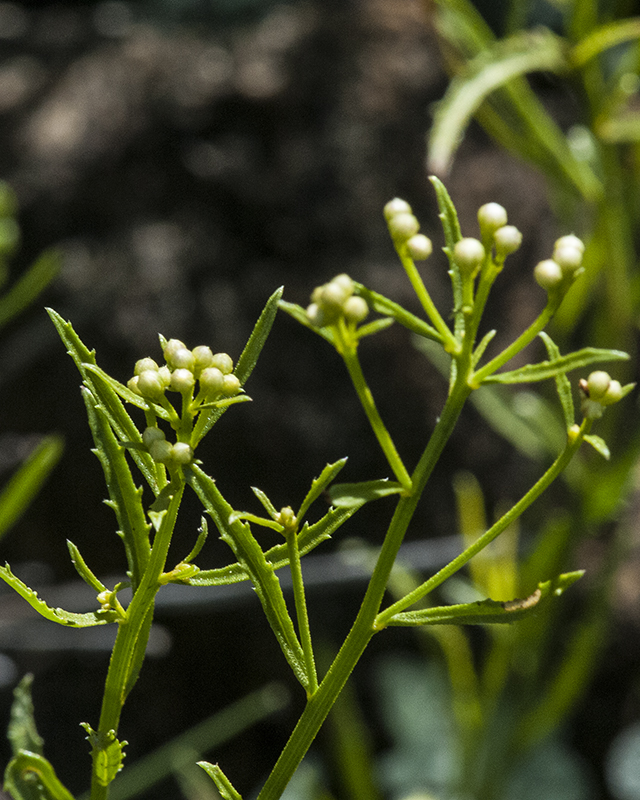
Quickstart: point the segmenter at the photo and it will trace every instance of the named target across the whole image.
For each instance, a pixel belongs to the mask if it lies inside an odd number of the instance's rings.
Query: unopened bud
[[[189,464],[193,459],[193,450],[189,444],[181,442],[176,442],[171,449],[171,458],[173,462],[182,465]]]
[[[213,358],[213,354],[210,347],[203,345],[201,345],[194,348],[192,352],[194,359],[194,363],[193,367],[194,373],[198,376],[202,370],[212,365]]]
[[[459,267],[463,272],[472,273],[480,267],[485,257],[485,250],[480,241],[474,238],[469,237],[461,239],[457,242],[454,248],[454,258]]]
[[[145,370],[138,375],[137,386],[138,392],[144,397],[153,400],[159,400],[164,393],[165,387],[159,375],[158,370]]]
[[[310,323],[316,327],[321,327],[325,324],[326,318],[324,313],[317,303],[313,302],[307,307],[306,312],[307,317]]]
[[[417,233],[407,241],[407,250],[411,258],[417,261],[426,260],[431,255],[433,248],[431,240],[423,234]]]
[[[223,373],[217,367],[207,367],[201,371],[199,379],[200,386],[205,395],[210,396],[216,395],[222,392],[224,377]]]
[[[174,361],[174,355],[179,351],[187,349],[185,344],[181,340],[175,339],[169,339],[164,348],[163,354],[166,362],[172,370],[175,366]]]
[[[162,441],[166,438],[164,433],[161,429],[156,426],[150,426],[145,429],[142,435],[142,439],[144,444],[149,448],[153,442],[158,441]]]
[[[233,374],[228,374],[223,376],[222,394],[228,397],[231,397],[237,395],[241,388],[239,379]]]
[[[172,458],[173,446],[168,441],[159,439],[152,442],[149,446],[149,452],[155,462],[163,464],[167,464]]]
[[[160,368],[157,363],[154,359],[147,357],[138,360],[135,365],[134,370],[134,375],[139,375],[143,372],[149,370],[156,371]]]
[[[556,246],[553,253],[553,258],[559,265],[564,272],[570,274],[574,273],[582,265],[583,254],[582,250],[574,246],[567,244]]]
[[[507,224],[507,213],[504,207],[499,204],[494,202],[490,202],[480,207],[477,215],[480,228],[483,235],[489,237],[493,232]]]
[[[539,285],[548,292],[552,291],[558,287],[563,281],[563,272],[559,265],[552,259],[547,259],[538,263],[534,269],[534,278]]]
[[[388,224],[390,233],[395,240],[403,241],[409,239],[419,231],[419,223],[417,219],[413,214],[407,213],[398,213],[389,219]]]
[[[411,214],[412,212],[411,206],[405,201],[399,198],[395,198],[385,204],[383,212],[386,220],[389,221],[395,216],[400,213],[407,214]]]
[[[174,370],[171,375],[171,381],[170,388],[174,391],[182,393],[186,393],[194,386],[195,380],[194,374],[188,369],[179,368]]]
[[[494,243],[497,256],[503,258],[515,252],[520,246],[522,242],[522,233],[514,226],[510,225],[506,225],[497,229],[494,234]]]
[[[224,374],[232,373],[234,364],[232,358],[226,353],[215,353],[210,366],[215,367],[218,369]]]
[[[343,312],[345,317],[348,322],[359,323],[363,321],[368,316],[369,308],[364,298],[356,295],[353,295],[346,300],[343,307]]]
[[[590,399],[599,400],[604,397],[611,384],[611,379],[608,373],[602,370],[598,370],[591,373],[588,377],[586,384],[586,393]]]

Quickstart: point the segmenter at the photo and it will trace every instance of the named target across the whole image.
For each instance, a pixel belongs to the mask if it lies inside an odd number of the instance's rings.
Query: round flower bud
[[[400,241],[409,239],[419,231],[419,223],[417,219],[413,214],[407,213],[398,213],[389,219],[388,223],[390,232],[393,238]]]
[[[621,384],[616,380],[611,380],[608,388],[604,396],[600,401],[605,406],[611,405],[621,400],[623,396],[623,390]]]
[[[172,370],[176,366],[174,363],[174,354],[179,351],[187,349],[185,344],[181,341],[176,339],[169,339],[166,344],[163,352],[166,363]]]
[[[559,265],[552,259],[547,259],[538,263],[534,269],[534,278],[539,285],[548,292],[553,290],[559,286],[563,280],[563,273]]]
[[[353,286],[348,287],[342,282],[331,281],[323,286],[319,304],[320,308],[324,311],[330,314],[341,309],[344,303],[353,291]]]
[[[165,440],[165,433],[161,429],[156,426],[150,426],[145,429],[142,435],[142,439],[144,444],[149,448],[153,442],[157,441],[161,441]]]
[[[584,254],[585,246],[581,239],[573,234],[569,234],[561,237],[554,243],[554,249],[566,246],[577,248],[582,253]]]
[[[199,378],[200,387],[205,394],[205,395],[210,396],[216,395],[222,392],[224,377],[223,373],[217,367],[208,367],[203,369]]]
[[[354,283],[350,276],[345,273],[341,273],[333,278],[330,283],[340,285],[347,294],[348,297],[353,293],[354,289]]]
[[[213,357],[211,364],[212,367],[216,367],[218,369],[224,374],[230,374],[233,370],[233,361],[227,353],[216,353]]]
[[[407,250],[411,258],[417,261],[426,260],[431,255],[433,248],[431,240],[423,234],[417,233],[407,241]]]
[[[149,446],[149,452],[155,462],[165,464],[172,460],[173,446],[168,441],[159,439],[152,442]]]
[[[514,252],[520,247],[522,240],[522,233],[514,226],[508,224],[497,229],[494,234],[494,243],[497,255],[504,258]]]
[[[559,265],[564,272],[570,274],[574,273],[582,264],[583,252],[578,248],[569,244],[565,244],[554,247],[553,258]]]
[[[171,355],[171,361],[170,366],[172,370],[180,369],[193,370],[195,363],[195,358],[191,350],[184,348],[178,348],[173,351]]]
[[[169,388],[171,381],[171,371],[168,366],[164,365],[158,369],[158,373],[159,377],[163,384],[165,388]]]
[[[593,400],[601,400],[607,392],[611,383],[611,379],[608,373],[602,370],[598,370],[593,372],[588,376],[586,388],[586,392],[589,398]]]
[[[368,316],[369,310],[368,304],[361,296],[353,295],[346,300],[343,307],[343,313],[348,322],[359,323],[363,321]]]
[[[460,269],[466,272],[474,272],[482,263],[485,257],[485,249],[479,240],[470,237],[461,239],[457,242],[454,248],[454,258]]]
[[[176,442],[171,449],[171,457],[174,462],[181,465],[189,464],[193,459],[193,450],[189,444],[182,442]]]
[[[210,347],[202,345],[196,347],[191,351],[194,358],[194,364],[193,369],[196,375],[199,375],[202,369],[209,367],[212,363],[213,359],[213,354]]]
[[[321,327],[325,324],[326,320],[324,313],[317,303],[314,302],[309,305],[306,310],[307,317],[310,323],[316,327]]]
[[[478,211],[477,216],[480,228],[483,235],[490,236],[493,232],[507,224],[507,213],[504,207],[499,204],[494,202],[482,205]]]
[[[154,359],[146,357],[148,358],[139,359],[136,363],[134,369],[134,375],[139,375],[143,372],[149,370],[154,371],[158,371],[159,367],[157,363]]]
[[[171,375],[171,381],[170,388],[174,391],[182,393],[186,393],[194,386],[195,378],[191,370],[179,368],[174,370]]]
[[[411,214],[412,212],[411,206],[405,201],[399,198],[395,198],[385,204],[383,211],[386,220],[389,221],[395,216],[400,213],[407,214]]]
[[[165,392],[165,387],[159,375],[158,370],[145,370],[138,375],[137,388],[139,393],[144,397],[153,400],[159,400]]]
[[[140,395],[140,392],[138,388],[138,377],[140,377],[136,375],[128,380],[127,385],[128,388],[137,395]]]
[[[277,521],[286,529],[292,529],[296,526],[297,520],[294,512],[291,507],[283,507],[280,511],[278,515]]]
[[[231,374],[228,374],[223,376],[222,394],[228,397],[235,396],[239,392],[241,387],[239,379],[235,375]]]

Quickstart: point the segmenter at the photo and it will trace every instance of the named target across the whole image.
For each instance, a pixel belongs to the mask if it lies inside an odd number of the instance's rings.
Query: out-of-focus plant
[[[396,198],[385,205],[385,216],[396,251],[423,311],[420,317],[342,273],[314,290],[307,309],[281,300],[282,289],[270,297],[238,361],[203,344],[189,350],[181,340],[160,338],[164,364],[146,356],[138,361],[126,386],[105,372],[68,322],[50,310],[51,319],[83,378],[82,395],[128,565],[128,579],[108,587],[97,577],[74,544],[67,542],[74,568],[96,594],[95,610],[80,614],[51,607],[6,567],[0,568],[0,577],[49,621],[72,627],[115,624],[117,633],[106,677],[100,717],[96,724],[84,723],[92,758],[90,800],[105,800],[123,765],[126,745],[119,733],[123,707],[141,672],[158,592],[169,582],[194,587],[250,581],[285,659],[307,700],[295,728],[258,795],[259,800],[275,800],[282,795],[373,637],[390,627],[423,628],[471,625],[505,626],[558,605],[558,598],[582,575],[581,571],[558,573],[540,545],[530,571],[497,583],[498,570],[475,565],[481,598],[455,598],[432,604],[433,593],[497,541],[565,470],[584,443],[607,457],[607,445],[592,429],[604,412],[631,392],[633,384],[622,385],[600,369],[579,381],[578,423],[569,373],[603,361],[626,361],[623,351],[588,347],[563,355],[544,329],[583,270],[584,245],[574,234],[558,238],[551,258],[539,263],[532,273],[547,299],[540,314],[504,350],[492,351],[495,330],[479,335],[490,292],[522,238],[502,206],[490,202],[479,209],[480,238],[463,237],[454,205],[442,183],[434,177],[452,289],[452,310],[443,316],[436,306],[415,263],[429,258],[433,248],[407,202]],[[243,389],[264,345],[279,307],[331,345],[342,359],[389,470],[389,477],[335,485],[346,458],[325,466],[298,507],[276,508],[263,491],[253,488],[263,514],[232,508],[198,458],[200,442],[229,407],[249,400]],[[400,584],[394,577],[398,553],[422,495],[469,397],[498,386],[553,381],[559,401],[562,439],[536,483],[494,521],[469,535],[462,552],[429,577]],[[438,346],[448,363],[448,397],[416,465],[408,469],[380,414],[360,363],[359,347],[395,323]],[[365,504],[384,497],[396,501],[382,544],[373,557],[370,580],[352,627],[327,670],[319,669],[307,606],[302,557],[328,539]],[[46,758],[34,724],[29,697],[17,700],[10,734],[14,755],[5,772],[5,787],[15,800],[73,800]],[[233,556],[232,563],[202,571],[195,562],[208,537],[205,518],[191,550],[175,563],[171,546],[186,491],[193,491]],[[240,795],[217,763],[199,762],[224,800],[240,800]],[[509,370],[505,367],[537,337],[542,337],[548,358]],[[291,573],[293,601],[287,604],[277,572],[288,565]],[[308,520],[310,509],[326,491],[332,503],[316,521]],[[453,780],[450,791],[467,792],[474,787],[464,772]],[[133,594],[127,603],[120,592],[127,585]],[[144,489],[134,482],[132,465],[144,483]],[[267,537],[276,535],[280,543],[269,546]],[[367,322],[371,310],[381,316]]]

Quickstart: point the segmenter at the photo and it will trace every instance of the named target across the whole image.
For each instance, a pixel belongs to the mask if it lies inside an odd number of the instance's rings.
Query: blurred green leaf
[[[18,314],[30,305],[59,272],[61,264],[61,257],[57,251],[50,250],[44,252],[33,264],[0,299],[0,328],[5,325]]]
[[[9,792],[14,800],[75,800],[70,793],[59,780],[51,764],[41,755],[24,750],[18,753],[7,765],[4,778],[4,789]]]
[[[21,680],[14,690],[14,700],[11,707],[11,715],[7,733],[8,738],[11,745],[13,754],[17,755],[19,751],[24,750],[43,755],[43,739],[38,733],[35,722],[31,688],[33,681],[33,674],[27,674]]]
[[[379,479],[370,481],[354,483],[337,484],[328,489],[332,504],[339,508],[346,508],[356,506],[360,506],[364,503],[379,499],[390,495],[402,493],[404,489],[401,484],[385,479]]]

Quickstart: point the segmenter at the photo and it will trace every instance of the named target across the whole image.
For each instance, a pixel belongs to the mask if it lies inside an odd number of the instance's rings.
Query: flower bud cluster
[[[189,464],[193,458],[193,450],[189,444],[182,442],[177,442],[173,444],[167,441],[164,432],[158,427],[152,426],[146,428],[142,436],[143,441],[154,461],[166,465],[171,465],[176,466]]]
[[[586,380],[581,379],[579,383],[582,397],[581,408],[583,415],[590,419],[597,419],[601,417],[605,407],[616,403],[622,399],[625,392],[619,381],[611,379],[607,372],[599,370],[591,373]]]
[[[165,343],[164,350],[165,365],[159,366],[152,358],[144,358],[135,363],[134,375],[127,384],[132,391],[148,400],[159,403],[167,390],[186,394],[193,391],[197,381],[204,400],[209,402],[222,397],[234,397],[240,390],[240,382],[233,372],[233,361],[227,353],[214,354],[209,347],[201,345],[189,350],[180,340],[170,339]]]
[[[543,260],[537,264],[534,270],[534,276],[538,284],[549,293],[563,286],[567,288],[578,276],[583,271],[582,262],[585,247],[583,243],[576,235],[571,234],[559,238],[555,243],[552,258]]]
[[[331,281],[315,288],[311,296],[311,303],[306,310],[307,317],[313,326],[320,327],[335,324],[341,316],[349,323],[358,324],[366,318],[369,312],[368,303],[361,297],[354,294],[354,284],[351,278],[344,273],[334,277]]]
[[[504,207],[497,203],[491,202],[480,207],[477,214],[482,238],[485,244],[490,243],[494,246],[497,260],[501,262],[509,255],[514,252],[520,247],[522,240],[522,234],[515,226],[507,224],[507,213]]]
[[[397,245],[406,245],[409,256],[414,260],[426,260],[431,254],[433,249],[431,240],[423,234],[419,233],[420,224],[417,218],[413,215],[411,207],[407,202],[399,198],[394,198],[385,205],[384,214],[392,237]]]

